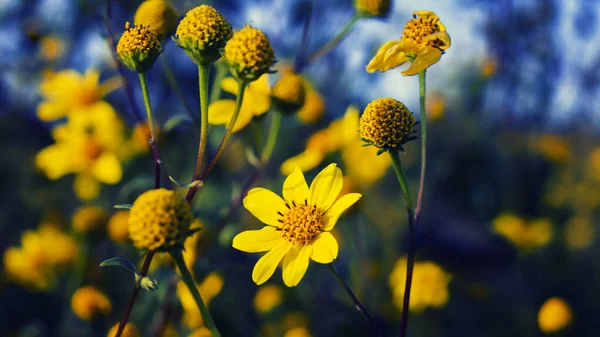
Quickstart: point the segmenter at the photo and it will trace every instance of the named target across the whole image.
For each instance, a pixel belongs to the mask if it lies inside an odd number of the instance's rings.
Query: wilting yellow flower
[[[211,331],[207,328],[205,327],[201,327],[191,332],[188,336],[189,337],[212,337],[213,335]]]
[[[244,207],[261,221],[267,225],[260,230],[252,230],[239,233],[233,240],[233,247],[244,252],[269,252],[259,259],[253,270],[252,279],[258,285],[262,284],[270,278],[283,258],[283,281],[289,287],[296,286],[302,279],[308,267],[310,258],[317,263],[330,264],[338,255],[338,243],[330,232],[343,212],[359,200],[362,194],[353,193],[337,198],[343,186],[342,171],[334,164],[330,164],[315,177],[309,189],[301,170],[297,168],[287,177],[283,185],[283,199],[276,194],[264,188],[253,188],[243,200]]]
[[[284,335],[284,337],[310,337],[312,336],[306,327],[296,327],[287,331]]]
[[[57,59],[63,55],[64,51],[64,44],[62,40],[56,37],[46,36],[41,39],[40,44],[40,48],[39,46],[41,56],[47,61],[51,62]]]
[[[190,291],[183,281],[180,281],[177,285],[177,297],[180,299],[183,310],[182,322],[190,329],[194,329],[202,327],[204,323],[199,311],[196,303]],[[214,272],[207,275],[205,279],[197,286],[202,298],[208,307],[213,298],[217,296],[221,291],[224,284],[224,280],[220,274]]]
[[[99,102],[87,108],[89,109],[84,113],[71,115],[67,123],[54,128],[52,134],[56,143],[40,151],[36,158],[36,164],[45,174],[49,179],[54,180],[71,173],[77,174],[74,184],[75,193],[80,199],[89,200],[97,197],[100,187],[99,183],[114,184],[118,183],[122,177],[122,170],[119,153],[124,142],[124,125],[110,105],[105,102]]]
[[[273,71],[270,68],[274,65],[276,61],[273,49],[269,39],[261,30],[248,25],[242,29],[234,33],[225,46],[224,51],[224,56],[227,61],[231,72],[239,81],[250,82],[257,80],[265,73]]]
[[[323,98],[310,82],[304,78],[304,90],[305,94],[304,103],[302,107],[298,110],[297,114],[299,119],[305,123],[310,124],[316,123],[320,119],[323,114],[325,107],[325,102]]]
[[[133,323],[129,322],[124,326],[124,328],[121,335],[123,337],[141,337],[140,333],[137,328]],[[116,324],[112,326],[107,335],[107,337],[115,337],[117,333],[119,325],[118,321]]]
[[[40,119],[44,121],[50,121],[62,118],[74,113],[81,112],[87,113],[89,107],[102,100],[103,97],[121,86],[121,80],[116,77],[99,84],[99,79],[100,75],[98,71],[91,69],[82,74],[72,69],[68,69],[47,75],[41,82],[40,87],[40,93],[44,100],[37,106],[37,114]]]
[[[268,111],[271,103],[270,92],[268,80],[268,76],[265,74],[255,81],[246,86],[242,104],[237,121],[233,128],[233,132],[237,132],[249,124],[253,117],[262,115]],[[231,99],[222,99],[211,103],[209,106],[209,123],[215,125],[223,124],[228,125],[233,115],[236,103],[236,101]],[[223,90],[233,94],[237,94],[238,82],[233,78],[229,77],[224,79],[221,83]]]
[[[369,72],[373,72],[378,71],[383,72],[397,67],[409,61],[411,62],[410,68],[402,72],[402,75],[407,76],[415,75],[423,71],[430,66],[438,62],[445,50],[449,48],[451,44],[451,39],[444,26],[440,21],[436,14],[430,11],[415,11],[411,20],[407,22],[400,40],[394,40],[386,42],[377,52],[365,69]]]
[[[541,219],[533,220],[528,223],[524,220],[512,214],[504,213],[496,217],[493,221],[493,228],[495,232],[503,236],[509,240],[520,249],[527,252],[532,249],[542,247],[548,243],[552,237],[552,226],[548,219]]]
[[[275,105],[281,112],[288,113],[293,113],[303,106],[305,98],[304,81],[301,75],[297,74],[291,69],[287,69],[282,72],[282,76],[274,85],[272,91],[272,97]]]
[[[426,112],[428,120],[433,122],[438,120],[444,117],[445,107],[445,100],[444,96],[439,93],[433,93],[428,95],[427,97]]]
[[[147,26],[143,25],[136,25],[131,27],[129,22],[126,22],[125,29],[117,45],[116,49],[118,57],[130,70],[140,73],[144,73],[152,67],[163,49],[160,41],[156,33]]]
[[[373,101],[367,105],[360,119],[360,134],[361,140],[382,150],[388,150],[403,149],[402,145],[415,137],[411,137],[416,120],[408,108],[402,103],[392,98],[381,98]]]
[[[109,314],[111,310],[111,303],[108,297],[93,286],[85,286],[78,289],[73,295],[71,299],[71,307],[76,316],[83,320],[89,320],[97,316],[104,316]]]
[[[355,8],[358,13],[364,16],[368,16],[385,17],[389,13],[390,7],[390,0],[355,0],[354,3]]]
[[[565,162],[569,159],[570,155],[569,143],[565,138],[558,135],[546,134],[532,140],[531,147],[533,150],[541,154],[547,158],[558,163]]]
[[[451,275],[438,265],[430,261],[418,261],[414,263],[412,286],[410,297],[409,310],[419,312],[429,307],[440,308],[446,305],[449,299],[448,285],[452,279]],[[393,302],[401,310],[403,303],[406,278],[407,260],[404,256],[398,260],[389,278],[389,283],[393,293]]]
[[[577,215],[570,219],[567,223],[565,229],[565,238],[566,246],[571,249],[584,249],[590,246],[593,242],[595,238],[595,228],[592,223],[590,217],[587,215]]]
[[[162,40],[173,34],[177,27],[179,16],[175,9],[168,1],[162,0],[147,0],[142,2],[135,13],[134,20],[134,24],[147,26],[156,33],[160,40]]]
[[[571,323],[573,314],[570,307],[563,299],[556,297],[552,297],[544,302],[538,312],[538,323],[540,330],[546,333],[553,333],[562,330]]]
[[[99,228],[100,227],[105,225],[107,220],[108,215],[105,210],[99,207],[93,206],[82,206],[77,209],[74,214],[72,220],[72,226],[75,231],[84,234]]]
[[[283,296],[281,288],[275,285],[264,285],[259,288],[255,295],[254,300],[254,306],[257,311],[261,313],[268,313],[281,304]]]
[[[123,243],[127,242],[129,233],[128,228],[129,210],[119,210],[112,215],[108,222],[107,228],[109,236],[112,240],[119,243]]]

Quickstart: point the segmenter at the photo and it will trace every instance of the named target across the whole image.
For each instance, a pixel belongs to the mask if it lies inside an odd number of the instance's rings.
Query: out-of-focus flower
[[[234,139],[229,142],[227,147],[227,151],[224,151],[219,160],[219,165],[226,171],[230,173],[238,172],[243,169],[246,163],[246,150],[244,142],[239,139]]]
[[[246,209],[267,226],[261,229],[242,232],[233,238],[233,247],[244,252],[267,252],[255,265],[252,275],[253,281],[259,285],[265,283],[273,274],[279,263],[283,260],[283,281],[289,287],[296,286],[302,279],[308,267],[310,259],[318,263],[331,263],[338,255],[338,243],[330,232],[343,212],[359,200],[362,194],[353,193],[337,198],[343,186],[342,171],[334,164],[330,164],[316,176],[309,188],[301,170],[297,168],[287,177],[283,185],[283,198],[265,188],[255,188],[249,191],[243,202]]]
[[[383,17],[387,16],[390,10],[391,4],[391,0],[355,0],[354,3],[355,8],[358,13],[363,16],[368,16]]]
[[[445,99],[443,95],[439,93],[435,92],[428,95],[427,98],[426,111],[428,120],[433,122],[441,119],[444,117],[445,109]]]
[[[308,320],[306,316],[303,312],[297,311],[286,313],[282,320],[282,326],[285,331],[300,327],[306,327],[308,324]]]
[[[397,67],[407,62],[411,62],[410,67],[401,74],[405,76],[410,76],[418,74],[439,61],[442,55],[451,45],[451,39],[444,26],[440,21],[436,14],[430,11],[415,11],[411,20],[407,22],[400,40],[394,40],[386,42],[377,52],[365,69],[369,72],[373,72],[378,71],[383,72]]]
[[[85,286],[78,289],[73,295],[71,299],[71,307],[76,316],[83,320],[89,320],[97,316],[105,316],[109,314],[111,310],[111,303],[108,297],[93,286]]]
[[[589,155],[587,166],[587,170],[586,175],[592,177],[596,182],[600,182],[600,147],[598,147],[591,151]]]
[[[128,234],[129,236],[128,228],[129,210],[121,210],[114,213],[110,218],[108,222],[107,228],[109,236],[112,240],[118,243],[126,243],[128,240]]]
[[[325,107],[325,102],[322,96],[316,89],[308,80],[304,79],[304,90],[305,94],[304,103],[302,107],[298,110],[297,114],[299,119],[303,122],[309,124],[313,124],[317,122],[322,117]]]
[[[306,327],[296,327],[287,331],[284,335],[284,337],[310,337],[312,336]]]
[[[123,337],[141,337],[140,333],[137,328],[133,323],[129,322],[124,326],[124,327],[123,331],[121,335]],[[118,321],[116,324],[112,326],[107,335],[107,337],[115,337],[117,333],[119,325]]]
[[[187,328],[194,329],[201,328],[204,324],[203,320],[198,310],[197,305],[191,293],[183,281],[180,281],[177,286],[177,295],[181,302],[183,309],[183,314],[182,321]],[[221,275],[213,272],[207,275],[205,279],[198,285],[198,289],[207,307],[215,296],[216,297],[221,291],[224,285],[224,281]]]
[[[265,73],[273,72],[270,68],[274,65],[276,61],[273,49],[269,39],[266,34],[259,29],[252,27],[248,25],[233,34],[225,46],[224,52],[224,56],[227,61],[231,72],[239,81],[250,82],[257,80]]]
[[[493,230],[497,233],[505,237],[521,250],[527,252],[533,249],[545,246],[551,239],[553,234],[551,224],[548,219],[538,219],[527,222],[523,219],[513,214],[508,213],[504,213],[497,216],[493,221]]]
[[[45,36],[40,40],[40,44],[39,48],[40,54],[47,62],[52,62],[59,58],[63,55],[64,51],[64,42],[57,37],[51,36]]]
[[[95,206],[82,206],[77,209],[74,214],[72,220],[72,226],[75,231],[79,233],[85,234],[104,226],[106,223],[108,216],[105,210],[99,207]]]
[[[174,8],[168,1],[162,0],[147,0],[142,2],[136,11],[134,17],[134,25],[140,25],[147,26],[154,31],[160,40],[162,40],[174,34],[178,24],[179,15]]]
[[[498,63],[496,59],[492,58],[486,58],[483,62],[481,66],[481,75],[485,78],[486,78],[490,77],[496,73],[498,67]]]
[[[367,144],[372,145],[383,151],[400,149],[402,150],[405,143],[417,137],[411,137],[416,121],[409,109],[402,103],[392,98],[381,98],[373,101],[367,105],[360,119],[360,138]]]
[[[132,149],[134,154],[141,153],[148,153],[151,149],[151,145],[149,141],[151,137],[151,133],[150,128],[148,123],[143,122],[135,125],[133,129],[130,141],[130,145]],[[155,136],[160,140],[161,135],[161,131],[157,126],[156,131],[157,135]]]
[[[538,312],[538,323],[540,330],[546,333],[553,333],[562,330],[570,324],[572,320],[572,312],[570,307],[563,299],[556,297],[552,297],[544,302]]]
[[[531,148],[535,151],[541,154],[547,158],[555,162],[559,163],[563,163],[567,161],[570,157],[570,151],[568,142],[565,138],[558,135],[546,134],[531,140]]]
[[[86,113],[89,108],[96,103],[102,100],[103,97],[121,86],[121,80],[116,77],[99,84],[100,73],[93,69],[88,69],[84,75],[72,69],[69,69],[49,74],[41,81],[40,88],[40,93],[44,100],[37,106],[37,114],[40,119],[44,121],[50,121],[62,118],[75,113],[82,112]]]
[[[282,77],[274,84],[271,94],[272,92],[273,103],[276,108],[285,113],[294,113],[304,105],[305,96],[304,85],[304,81],[302,77],[291,69],[287,69],[282,72]]]
[[[255,81],[246,86],[242,105],[236,123],[233,128],[233,132],[237,132],[249,124],[253,117],[262,115],[268,111],[271,103],[268,76],[265,74]],[[235,109],[236,101],[231,99],[222,99],[211,103],[209,106],[209,123],[215,125],[228,125],[233,115]],[[234,78],[229,77],[224,79],[221,83],[223,90],[235,95],[237,93],[238,83]]]
[[[199,232],[201,233],[196,233],[187,238],[185,242],[184,241],[184,246],[183,257],[188,270],[193,270],[193,265],[196,260],[197,256],[197,246],[200,238],[203,233]],[[203,227],[202,222],[196,219],[194,223],[195,227]]]
[[[207,328],[205,327],[201,327],[191,332],[188,336],[189,337],[212,337],[213,335],[211,331]]]
[[[80,199],[87,200],[94,199],[99,194],[100,182],[108,184],[116,184],[122,179],[122,169],[119,156],[124,142],[124,125],[110,105],[105,102],[98,102],[88,108],[85,113],[71,115],[67,123],[54,128],[52,134],[56,143],[40,151],[36,158],[36,164],[45,174],[49,179],[54,180],[71,173],[77,174],[74,184],[75,193]]]
[[[264,285],[259,288],[255,295],[254,300],[254,306],[257,311],[261,313],[268,313],[281,304],[283,297],[281,288],[275,285]]]
[[[132,27],[128,21],[125,26],[125,30],[120,38],[116,48],[117,54],[119,58],[128,69],[140,73],[144,73],[151,69],[163,49],[160,41],[156,33],[147,26],[143,25],[136,25]]]
[[[440,308],[446,305],[449,299],[448,285],[453,277],[433,261],[417,261],[414,265],[412,287],[410,297],[409,310],[419,312],[429,307]],[[393,302],[400,310],[403,304],[407,265],[407,259],[404,257],[398,260],[389,278],[389,283],[393,293]]]
[[[584,249],[590,246],[593,242],[595,238],[595,228],[592,224],[590,217],[587,215],[576,215],[569,220],[566,225],[565,230],[565,241],[568,248],[577,250],[580,249]]]

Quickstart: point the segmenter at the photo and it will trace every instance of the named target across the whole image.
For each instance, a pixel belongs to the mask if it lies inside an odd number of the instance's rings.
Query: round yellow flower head
[[[127,242],[129,233],[128,229],[129,211],[125,210],[121,210],[114,213],[108,222],[108,232],[109,236],[112,240],[116,242],[121,243]]]
[[[92,286],[85,286],[78,289],[73,295],[71,299],[71,307],[76,316],[83,320],[89,320],[96,316],[109,314],[111,310],[111,303],[107,296],[94,287]]]
[[[274,100],[274,104],[284,113],[294,113],[303,106],[305,98],[304,82],[303,78],[292,70],[285,70],[281,77],[273,87],[272,92],[272,96]]]
[[[187,231],[191,224],[195,221],[189,205],[180,198],[175,191],[163,189],[162,188],[145,192],[138,197],[130,210],[129,221],[129,235],[135,247],[142,250],[168,250],[168,249],[182,246],[188,234]]]
[[[368,16],[385,17],[389,13],[390,7],[390,0],[355,0],[354,4],[357,11],[361,16]]]
[[[221,51],[227,42],[233,35],[233,30],[227,20],[213,7],[206,5],[202,5],[192,9],[186,13],[186,15],[177,28],[175,42],[179,47],[183,48],[191,59],[198,64],[209,64],[215,61],[221,57]]]
[[[239,31],[235,32],[232,38],[226,43],[224,55],[229,65],[230,71],[239,81],[250,82],[254,81],[266,72],[273,73],[270,69],[276,61],[272,46],[267,36],[260,30],[248,25]]]
[[[562,299],[557,297],[553,297],[545,301],[538,312],[538,324],[541,330],[546,333],[553,333],[561,330],[570,324],[572,320],[572,312],[568,304]]]
[[[140,333],[137,328],[133,323],[128,322],[124,327],[124,328],[121,335],[123,337],[141,337]],[[115,337],[117,333],[119,325],[118,321],[116,324],[112,326],[107,335],[107,337]]]
[[[177,27],[179,15],[170,3],[164,0],[146,0],[137,8],[134,18],[134,24],[147,26],[154,31],[160,40],[164,39],[168,36],[173,35]]]
[[[76,210],[73,216],[72,221],[72,226],[75,231],[83,234],[88,233],[106,224],[107,216],[106,212],[101,208],[94,206],[82,206]]]
[[[131,27],[128,21],[125,26],[125,30],[120,39],[117,46],[117,53],[120,60],[131,70],[140,73],[144,73],[150,69],[162,51],[162,47],[159,39],[156,33],[147,26],[142,25],[138,25]]]
[[[254,306],[257,311],[261,313],[267,313],[271,311],[277,307],[281,304],[283,298],[283,294],[281,288],[275,285],[264,285],[259,288],[255,295],[254,300]]]
[[[360,119],[360,136],[363,141],[380,149],[381,152],[393,149],[398,149],[403,150],[402,145],[415,138],[410,136],[413,131],[415,120],[412,114],[404,104],[392,98],[381,98],[373,101],[366,107],[363,114]]]

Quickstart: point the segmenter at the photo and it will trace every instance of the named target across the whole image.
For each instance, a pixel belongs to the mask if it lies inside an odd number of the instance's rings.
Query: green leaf
[[[132,262],[127,259],[120,257],[115,257],[108,259],[101,262],[99,266],[102,267],[114,266],[118,266],[128,270],[136,275],[138,274],[135,266]]]
[[[112,206],[116,209],[128,209],[128,210],[132,208],[133,205],[131,204],[120,204]]]
[[[185,115],[179,114],[173,116],[167,120],[164,124],[162,128],[167,133],[171,131],[180,125],[186,123],[191,123],[192,121],[190,118]]]

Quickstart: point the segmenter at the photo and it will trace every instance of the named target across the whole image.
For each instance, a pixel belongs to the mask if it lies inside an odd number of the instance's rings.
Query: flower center
[[[435,16],[418,16],[408,21],[404,28],[403,34],[401,39],[407,41],[420,45],[424,43],[431,47],[442,49],[446,44],[440,39],[436,38],[432,39],[427,37],[433,34],[441,31],[440,27],[438,24],[440,19]]]
[[[98,158],[102,153],[103,152],[103,148],[95,141],[90,137],[85,141],[83,149],[85,157],[86,158],[90,160],[94,160]]]
[[[281,229],[283,232],[283,238],[293,243],[307,244],[318,234],[323,226],[323,218],[321,213],[316,206],[303,204],[298,205],[293,202],[289,211],[284,215],[280,221],[282,224]]]

